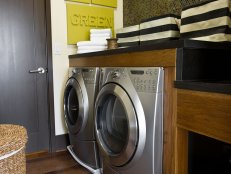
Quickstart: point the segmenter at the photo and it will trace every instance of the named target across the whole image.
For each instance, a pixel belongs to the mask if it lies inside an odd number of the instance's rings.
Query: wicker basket
[[[25,145],[27,141],[27,133],[25,128],[21,126],[16,125],[0,124],[0,174],[25,174],[26,172],[26,168],[25,149]]]

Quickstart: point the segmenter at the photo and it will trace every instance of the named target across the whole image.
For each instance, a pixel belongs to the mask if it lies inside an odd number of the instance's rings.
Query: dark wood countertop
[[[113,55],[118,54],[136,52],[151,51],[155,50],[172,49],[180,48],[195,49],[223,49],[228,50],[226,49],[231,49],[231,43],[220,43],[210,42],[191,40],[172,40],[170,41],[165,41],[167,42],[153,44],[147,45],[134,46],[130,47],[122,48],[115,49],[102,51],[87,53],[70,55],[69,57],[70,59],[74,58],[93,57],[109,55]]]
[[[188,40],[174,40],[166,42],[148,45],[144,45],[131,47],[108,50],[88,53],[80,54],[69,55],[69,66],[72,67],[95,67],[146,67],[150,66],[157,67],[155,66],[168,67],[177,67],[178,71],[177,72],[177,79],[179,79],[178,77],[181,77],[185,70],[184,68],[185,64],[191,64],[191,62],[195,60],[195,58],[199,59],[205,56],[208,60],[212,55],[213,59],[217,60],[216,56],[222,52],[225,52],[221,55],[226,55],[230,53],[231,43],[217,43],[207,42]],[[218,56],[224,59],[227,58],[224,56]]]
[[[164,67],[176,67],[176,75],[175,88],[188,89],[200,91],[215,92],[220,93],[231,94],[231,75],[230,71],[231,63],[231,43],[219,43],[189,40],[173,40],[167,42],[123,48],[102,51],[89,53],[69,55],[69,66],[72,67],[139,67],[155,67],[159,66]],[[218,79],[220,82],[211,82],[211,80],[206,82],[200,79]],[[222,79],[228,79],[229,83],[221,82]]]

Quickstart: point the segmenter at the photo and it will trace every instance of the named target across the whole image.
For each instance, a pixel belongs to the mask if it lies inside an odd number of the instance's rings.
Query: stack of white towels
[[[99,51],[106,50],[107,48],[107,40],[105,39],[111,38],[112,34],[112,33],[111,29],[90,29],[90,41],[81,41],[77,43],[77,53],[81,54],[82,53],[94,52]]]

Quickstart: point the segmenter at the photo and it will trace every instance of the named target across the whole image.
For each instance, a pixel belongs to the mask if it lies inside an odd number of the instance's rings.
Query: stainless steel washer
[[[106,174],[118,174],[116,173],[127,174],[141,173],[150,174],[162,174],[163,129],[163,120],[163,78],[164,70],[160,67],[153,68],[102,68],[100,75],[100,84],[101,88],[96,99],[95,110],[95,124],[97,139],[103,159],[103,173]]]
[[[97,170],[100,167],[99,154],[96,142],[94,124],[94,119],[93,114],[94,110],[95,98],[98,90],[98,76],[99,68],[70,68],[69,73],[69,78],[66,84],[64,95],[64,112],[66,124],[68,129],[71,147],[68,147],[68,149],[72,154],[77,159],[79,163]]]

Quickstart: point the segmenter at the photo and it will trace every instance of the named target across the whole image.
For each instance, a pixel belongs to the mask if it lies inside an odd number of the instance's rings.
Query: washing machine
[[[102,68],[100,71],[100,90],[97,97],[95,105],[95,126],[97,138],[97,142],[103,159],[103,173],[106,174],[162,174],[163,136],[163,79],[164,69],[160,67],[154,67],[152,68]]]
[[[70,146],[68,146],[68,150],[77,162],[82,165],[93,173],[99,173],[100,164],[99,153],[96,141],[94,125],[94,118],[93,114],[94,110],[94,104],[96,96],[98,89],[98,82],[99,68],[69,68],[69,78],[66,84],[64,95],[64,112],[65,120],[68,130],[70,142]]]

